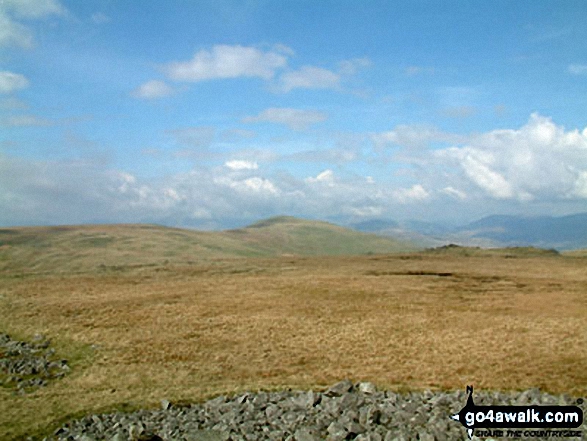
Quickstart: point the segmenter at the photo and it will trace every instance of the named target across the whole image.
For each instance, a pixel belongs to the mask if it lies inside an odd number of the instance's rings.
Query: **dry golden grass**
[[[127,404],[132,407],[157,405],[160,399],[195,401],[220,393],[231,393],[246,389],[319,388],[344,378],[371,381],[382,387],[398,389],[461,389],[471,383],[478,389],[512,390],[537,387],[554,393],[587,394],[587,259],[558,256],[507,258],[502,255],[472,256],[423,253],[406,255],[215,260],[191,265],[137,268],[119,272],[53,276],[43,275],[0,276],[0,329],[24,338],[41,331],[51,338],[61,352],[75,361],[72,374],[30,395],[18,396],[0,389],[0,434],[13,438],[38,431],[64,416]]]

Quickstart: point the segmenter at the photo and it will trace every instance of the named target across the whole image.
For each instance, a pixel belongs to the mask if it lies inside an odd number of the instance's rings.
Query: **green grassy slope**
[[[225,234],[230,237],[239,238],[243,243],[255,248],[260,252],[272,255],[287,254],[312,255],[331,255],[381,253],[389,253],[405,251],[412,251],[417,248],[414,244],[372,234],[362,233],[325,222],[304,220],[291,217],[282,216],[273,218],[256,223],[243,229],[226,231]]]
[[[392,239],[358,232],[323,222],[308,221],[287,217],[280,217],[266,220],[242,229],[216,232],[206,232],[149,225],[98,225],[8,228],[0,229],[0,271],[13,273],[28,272],[63,272],[112,271],[124,268],[154,265],[187,263],[218,258],[243,257],[268,257],[286,254],[314,255],[388,253],[416,249],[409,243],[396,241]]]

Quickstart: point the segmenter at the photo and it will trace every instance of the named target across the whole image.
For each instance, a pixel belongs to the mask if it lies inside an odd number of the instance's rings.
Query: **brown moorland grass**
[[[6,439],[41,433],[54,422],[71,415],[107,409],[157,406],[160,400],[193,401],[244,390],[323,387],[344,378],[371,381],[382,387],[394,389],[460,389],[471,383],[478,389],[518,390],[537,386],[552,393],[587,394],[587,258],[496,253],[465,256],[454,253],[424,253],[351,257],[293,257],[226,259],[183,265],[164,265],[68,275],[0,274],[0,330],[25,339],[41,332],[50,337],[61,355],[74,361],[71,375],[23,397],[0,387],[0,433]]]

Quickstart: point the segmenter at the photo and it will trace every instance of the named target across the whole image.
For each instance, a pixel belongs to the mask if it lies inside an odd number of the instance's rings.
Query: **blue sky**
[[[379,218],[464,223],[491,214],[556,215],[587,211],[587,4],[583,1],[226,1],[0,0],[0,226],[109,222],[151,222],[208,229],[232,227],[281,213],[344,223]]]

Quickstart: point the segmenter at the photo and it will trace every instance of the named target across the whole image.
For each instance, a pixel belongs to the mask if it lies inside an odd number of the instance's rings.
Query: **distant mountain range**
[[[452,243],[465,246],[500,247],[511,246],[549,248],[560,250],[587,249],[587,212],[570,216],[552,217],[490,216],[460,227],[450,227],[424,222],[399,223],[392,220],[378,219],[353,224],[348,228],[326,222],[283,216],[263,220],[243,228],[220,231],[199,231],[144,224],[132,225],[94,225],[0,228],[0,271],[17,272],[58,272],[117,271],[125,268],[172,264],[189,264],[195,262],[211,262],[218,258],[326,255],[350,255],[407,252],[429,247],[438,247]]]
[[[453,243],[464,245],[491,246],[530,246],[563,250],[587,248],[587,212],[559,217],[544,216],[536,217],[529,217],[506,215],[496,215],[485,217],[477,221],[458,227],[449,227],[438,224],[414,221],[400,223],[388,220],[374,220],[350,225],[353,229],[398,237],[415,241],[425,246],[437,246],[442,244]],[[378,224],[384,227],[377,229]]]

